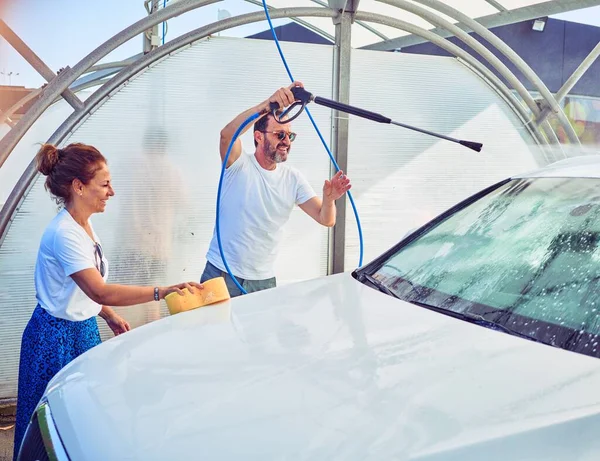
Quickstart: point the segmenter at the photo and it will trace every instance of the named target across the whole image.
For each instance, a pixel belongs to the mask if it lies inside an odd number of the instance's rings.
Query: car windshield
[[[364,269],[363,278],[369,278],[387,293],[408,301],[467,318],[484,320],[484,324],[551,345],[593,356],[599,357],[600,311],[600,180],[579,178],[538,178],[511,180],[466,206],[435,223],[406,244],[400,243],[397,249]]]

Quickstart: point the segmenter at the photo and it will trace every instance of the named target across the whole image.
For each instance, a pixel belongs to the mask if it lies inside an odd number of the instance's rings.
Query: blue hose
[[[231,140],[224,158],[221,171],[218,187],[216,213],[216,231],[219,250],[223,263],[228,273],[238,288],[244,294],[248,293],[237,280],[230,269],[225,257],[222,247],[220,228],[220,205],[222,186],[227,163],[232,148],[235,142],[244,128],[258,118],[262,114],[256,113],[245,120],[236,131]],[[273,26],[271,20],[265,0],[263,0],[263,5],[268,22],[275,42],[284,66],[291,81],[295,81],[292,75],[284,55],[282,51]],[[359,263],[358,267],[362,267],[364,247],[362,229],[358,213],[352,194],[349,190],[347,193],[356,219],[359,237],[360,250]],[[305,110],[329,157],[336,170],[341,171],[308,108]]]
[[[247,125],[251,123],[259,117],[261,113],[255,113],[245,120],[235,132],[229,145],[223,162],[218,187],[216,213],[216,231],[219,250],[222,260],[228,273],[236,285],[244,295],[248,293],[246,291],[237,280],[230,269],[226,260],[222,247],[220,228],[220,205],[222,186],[227,163],[229,157],[233,146],[240,134]]]
[[[287,73],[292,83],[295,81],[286,60],[275,32],[267,7],[266,0],[262,0],[264,10],[274,40]],[[349,190],[347,193],[349,199],[356,219],[359,237],[359,242],[360,254],[358,267],[361,267],[363,263],[363,257],[364,247],[361,223],[353,197]],[[325,148],[330,159],[336,170],[339,171],[340,169],[312,116],[310,111],[307,106],[305,109],[308,116],[322,143]]]

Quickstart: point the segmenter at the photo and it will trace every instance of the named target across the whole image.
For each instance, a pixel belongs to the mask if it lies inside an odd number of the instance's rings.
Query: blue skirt
[[[14,453],[15,459],[29,421],[46,388],[47,384],[57,372],[77,357],[102,342],[95,317],[82,321],[71,321],[54,317],[38,305],[35,309],[23,333],[20,356]]]

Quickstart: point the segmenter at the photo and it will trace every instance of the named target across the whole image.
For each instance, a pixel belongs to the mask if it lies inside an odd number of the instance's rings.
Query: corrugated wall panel
[[[218,148],[219,130],[237,114],[267,98],[278,88],[289,83],[272,41],[214,38],[201,41],[165,59],[131,81],[92,114],[65,142],[84,142],[97,146],[108,159],[116,192],[103,215],[94,215],[92,221],[110,261],[110,283],[164,285],[184,280],[198,280],[205,264],[205,254],[213,232],[217,184],[220,170]],[[0,252],[0,399],[15,396],[20,337],[35,305],[33,274],[38,245],[43,230],[58,209],[44,190],[42,180],[38,180],[17,214]],[[328,232],[296,208],[288,225],[277,267],[280,284],[327,274]],[[301,117],[292,127],[299,135],[291,151],[289,163],[301,169],[319,194],[329,171],[328,159],[307,117]],[[310,76],[309,88],[319,94],[331,95],[332,47],[286,43],[283,47],[290,62],[298,63],[300,75]],[[158,309],[155,303],[117,310],[135,327],[167,314],[164,301]],[[251,132],[243,137],[244,150],[254,151]],[[329,127],[329,113],[315,116],[321,126]],[[105,339],[112,335],[100,318],[101,335]],[[331,131],[327,128],[323,133],[329,141]]]

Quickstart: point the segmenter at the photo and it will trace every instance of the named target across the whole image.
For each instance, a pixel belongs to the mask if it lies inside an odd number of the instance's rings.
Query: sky
[[[72,66],[94,49],[112,36],[136,21],[147,16],[143,0],[0,0],[0,12],[2,18],[49,67],[55,71],[67,65]],[[187,13],[168,21],[167,41],[203,25],[216,21],[219,9],[230,11],[231,15],[259,11],[259,7],[240,0],[226,0]],[[29,87],[38,87],[46,81],[0,36],[0,84],[22,85]],[[139,35],[100,61],[107,62],[125,59],[142,51],[143,38]],[[234,29],[225,35],[247,36],[264,30],[269,26],[266,22]],[[288,21],[274,21],[275,26]]]
[[[0,0],[0,16],[54,72],[67,65],[72,66],[103,42],[131,24],[147,15],[142,0]],[[256,11],[261,8],[241,0],[225,0],[187,13],[168,21],[167,41],[191,30],[217,20],[219,10],[226,10],[233,15]],[[45,81],[5,40],[0,37],[0,84],[20,85],[33,88],[41,86]],[[600,26],[600,6],[570,12],[551,17],[565,20]],[[142,36],[130,40],[100,62],[106,62],[125,59],[142,51]],[[262,22],[227,31],[222,34],[242,37],[267,29],[267,22]],[[276,26],[288,21],[274,21]]]

